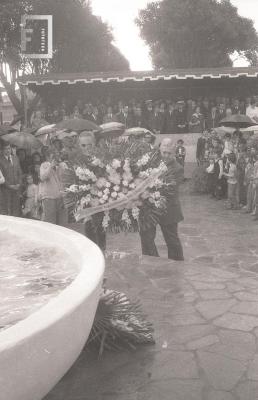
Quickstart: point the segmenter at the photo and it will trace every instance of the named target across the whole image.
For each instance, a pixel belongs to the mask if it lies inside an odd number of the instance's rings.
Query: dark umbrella
[[[257,124],[248,116],[246,115],[232,115],[230,116],[225,118],[220,121],[219,124],[221,126],[231,127],[238,128],[244,128],[255,125]]]
[[[10,144],[15,146],[19,148],[28,149],[39,149],[42,145],[42,144],[36,137],[31,134],[27,132],[12,132],[14,133],[9,133],[3,136],[2,135],[2,139]]]
[[[12,126],[6,125],[1,125],[0,128],[0,136],[5,135],[12,132],[16,132],[18,130]]]
[[[92,122],[87,120],[78,118],[79,119],[75,118],[74,119],[70,119],[64,120],[60,122],[55,125],[55,128],[59,130],[63,130],[65,129],[78,132],[85,131],[99,132],[102,129],[99,126]]]

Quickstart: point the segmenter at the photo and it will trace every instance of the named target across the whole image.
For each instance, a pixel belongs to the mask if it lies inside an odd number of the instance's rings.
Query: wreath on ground
[[[113,351],[130,350],[135,350],[138,345],[149,344],[154,344],[155,342],[153,336],[154,329],[152,324],[146,320],[146,317],[143,312],[139,301],[130,301],[125,294],[114,290],[103,289],[97,309],[92,329],[88,340],[87,345],[96,348],[100,357],[105,350]]]

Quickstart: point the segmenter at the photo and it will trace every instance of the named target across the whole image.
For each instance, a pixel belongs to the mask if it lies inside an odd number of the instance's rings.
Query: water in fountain
[[[6,230],[0,232],[0,331],[9,327],[22,320],[40,308],[72,282],[78,273],[78,267],[66,251],[60,248],[48,246],[38,241],[28,240],[14,234]]]

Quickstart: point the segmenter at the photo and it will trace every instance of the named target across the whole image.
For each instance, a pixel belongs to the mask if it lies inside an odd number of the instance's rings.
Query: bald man
[[[184,260],[182,246],[178,234],[178,223],[183,220],[183,216],[180,203],[178,188],[180,183],[183,182],[183,167],[176,162],[175,155],[175,149],[172,140],[168,138],[162,140],[160,147],[160,158],[166,163],[168,170],[163,180],[168,184],[176,182],[173,193],[172,193],[167,196],[167,206],[164,214],[159,217],[158,223],[160,226],[168,251],[168,258],[179,261]],[[156,229],[156,225],[150,225],[140,229],[140,233],[142,250],[142,254],[152,256],[159,257],[159,255],[155,243]]]

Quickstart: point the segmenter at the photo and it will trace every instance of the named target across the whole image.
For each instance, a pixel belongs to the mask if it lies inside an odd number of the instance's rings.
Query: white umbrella
[[[35,136],[38,136],[46,134],[54,131],[55,129],[55,124],[49,124],[51,125],[46,125],[40,128],[35,132]]]
[[[241,131],[244,132],[257,132],[258,130],[258,125],[253,125],[255,126],[251,126],[246,128],[242,128]]]
[[[230,127],[221,126],[219,127],[214,128],[214,131],[218,133],[219,134],[231,133],[235,132],[236,128]]]

